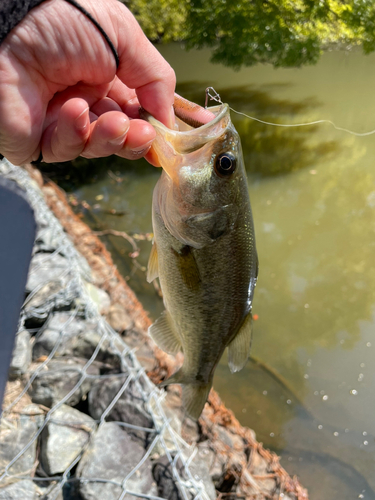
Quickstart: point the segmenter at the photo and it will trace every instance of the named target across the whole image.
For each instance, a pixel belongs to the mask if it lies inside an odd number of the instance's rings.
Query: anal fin
[[[233,373],[241,370],[245,365],[249,357],[251,344],[252,330],[252,316],[250,311],[245,318],[238,332],[234,338],[231,342],[228,347],[228,362],[230,370]]]
[[[149,327],[148,332],[159,348],[166,352],[170,354],[177,354],[182,348],[181,342],[178,334],[175,329],[171,318],[168,312],[164,311],[158,319]]]
[[[157,247],[155,242],[153,242],[149,258],[147,271],[147,275],[146,279],[150,284],[154,279],[158,277],[159,273],[158,266],[158,258]]]

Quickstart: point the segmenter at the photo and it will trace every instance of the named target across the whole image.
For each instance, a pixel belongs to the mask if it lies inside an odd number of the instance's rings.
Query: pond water
[[[356,137],[326,124],[295,128],[274,128],[233,114],[234,123],[241,135],[248,175],[260,264],[260,271],[253,312],[259,316],[254,326],[252,360],[239,374],[231,375],[224,358],[217,369],[214,385],[227,406],[234,410],[241,423],[254,429],[258,439],[282,457],[281,462],[290,474],[296,474],[308,489],[311,500],[375,498],[375,149],[375,135]],[[265,65],[234,72],[219,65],[209,64],[209,51],[185,53],[179,45],[158,47],[177,72],[178,92],[203,105],[206,86],[213,86],[233,108],[264,120],[290,124],[325,119],[334,121],[338,126],[360,132],[375,129],[375,56],[364,56],[359,52],[328,52],[317,65],[300,69],[274,69]],[[83,211],[86,220],[96,229],[116,229],[130,234],[151,232],[151,195],[160,171],[141,162],[133,164],[109,157],[82,185],[70,190],[79,201],[85,200],[92,208]],[[128,255],[131,249],[127,241],[113,236],[105,236],[106,241],[119,268],[154,318],[162,311],[162,302],[154,287],[146,283],[144,271],[151,245],[149,241],[139,241],[141,252],[135,268]]]

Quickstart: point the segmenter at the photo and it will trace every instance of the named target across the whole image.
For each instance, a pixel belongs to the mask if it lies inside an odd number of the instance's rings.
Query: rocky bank
[[[254,432],[240,425],[231,411],[223,406],[217,394],[213,390],[198,423],[184,416],[178,385],[161,391],[154,385],[174,371],[181,359],[174,359],[159,350],[146,334],[150,321],[142,307],[117,271],[104,245],[71,210],[62,191],[51,183],[44,183],[38,171],[30,167],[27,172],[4,162],[0,162],[0,174],[15,179],[26,189],[36,214],[38,230],[12,362],[0,426],[0,500],[67,500],[104,500],[145,498],[174,500],[199,498],[304,500],[308,498],[306,490],[280,466],[277,456],[264,449],[256,440]]]

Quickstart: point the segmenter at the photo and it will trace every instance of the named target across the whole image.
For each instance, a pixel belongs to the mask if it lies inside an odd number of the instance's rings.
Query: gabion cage
[[[216,497],[196,463],[197,447],[188,444],[180,437],[178,420],[165,407],[163,393],[149,379],[134,352],[101,316],[100,310],[109,299],[104,292],[93,285],[91,271],[86,261],[78,252],[47,205],[39,188],[26,171],[3,160],[0,164],[0,175],[13,180],[23,188],[35,213],[38,228],[26,290],[26,299],[22,308],[0,425],[0,499],[29,500],[40,498],[51,500],[74,499],[124,500],[129,498],[205,500]],[[158,481],[162,472],[163,488]]]

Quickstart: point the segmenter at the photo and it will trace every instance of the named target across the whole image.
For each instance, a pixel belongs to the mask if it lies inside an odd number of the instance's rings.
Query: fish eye
[[[219,176],[229,176],[235,171],[236,167],[236,158],[232,153],[226,152],[227,153],[222,153],[217,156],[215,160],[215,163],[214,167],[216,172]]]

